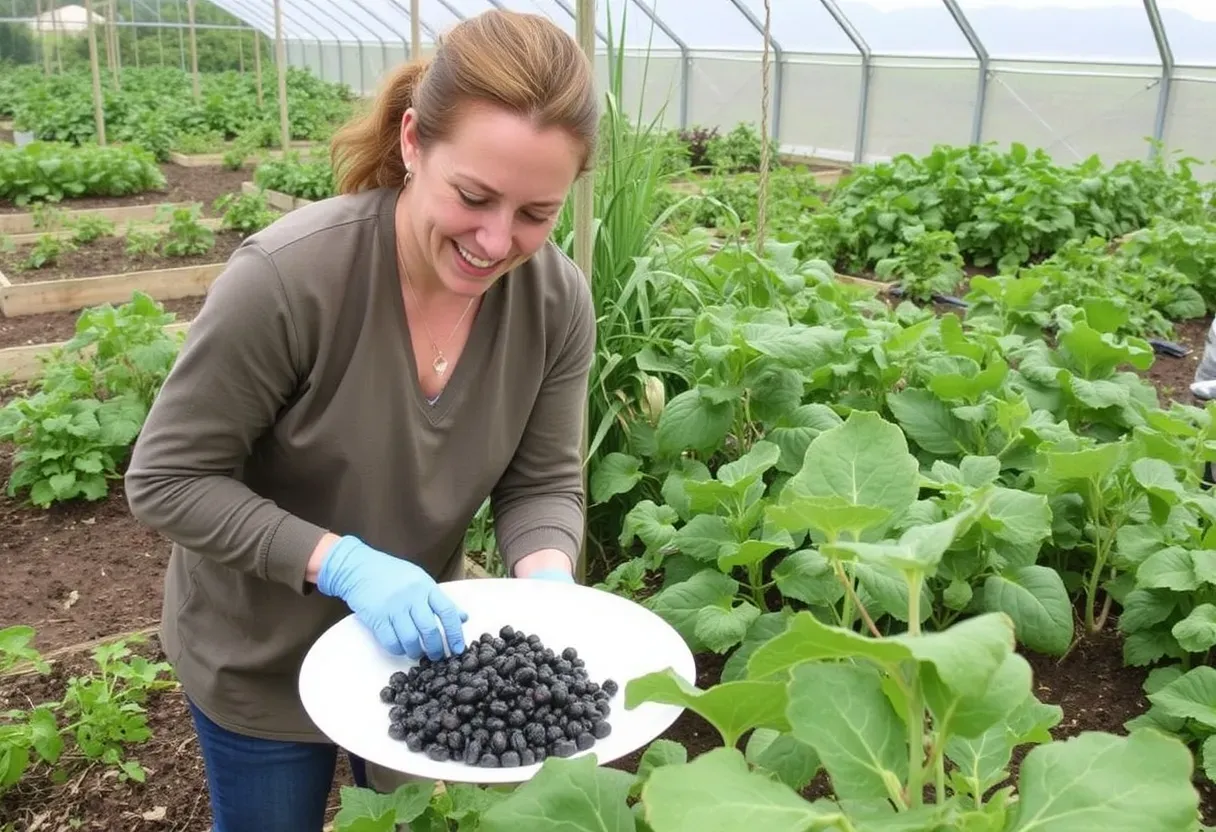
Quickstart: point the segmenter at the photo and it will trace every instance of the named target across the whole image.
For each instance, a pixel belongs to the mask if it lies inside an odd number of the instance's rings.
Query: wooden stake
[[[595,175],[591,172],[583,176],[576,182],[573,196],[574,226],[574,260],[589,282],[593,281],[594,237],[594,197]],[[587,58],[594,67],[596,41],[595,0],[578,0],[576,20],[576,37]],[[585,521],[582,551],[575,577],[578,584],[586,584],[587,562],[590,557],[590,551],[587,545],[587,530]],[[587,400],[584,398],[583,419],[582,457],[586,459],[588,454],[590,425]],[[587,468],[584,464],[583,470],[585,505],[590,502]]]
[[[201,97],[198,64],[198,59],[195,24],[195,0],[188,0],[187,4],[192,73],[193,96],[196,101]]]
[[[410,9],[411,37],[410,60],[417,60],[421,55],[420,17],[419,6],[419,0],[411,0]]]
[[[109,0],[109,30],[113,45],[114,63],[113,76],[116,87],[120,85],[121,65],[121,53],[117,22],[118,9],[117,4],[117,0]]]
[[[263,95],[263,83],[260,38],[260,32],[254,29],[254,52],[255,72],[257,103],[259,110],[263,107],[264,102]]]
[[[88,40],[91,70],[95,121],[99,145],[106,146],[105,126],[103,104],[100,81],[100,71],[96,38],[96,29],[93,18],[92,0],[85,0]]]
[[[44,75],[49,76],[51,71],[50,66],[50,53],[47,46],[48,39],[43,29],[42,12],[42,4],[41,0],[36,0],[36,13],[39,50],[41,52],[44,71]],[[52,37],[53,35],[53,24],[54,16],[52,12]]]
[[[286,78],[286,65],[287,61],[283,27],[282,4],[281,0],[274,0],[276,48],[276,60],[278,72],[278,90],[281,140],[281,147],[285,154],[290,149],[290,128],[288,114]]]
[[[113,74],[115,70],[112,48],[112,44],[108,22],[102,13],[103,20],[102,27],[103,42],[105,51],[107,69]],[[107,0],[103,0],[102,10],[108,7]]]

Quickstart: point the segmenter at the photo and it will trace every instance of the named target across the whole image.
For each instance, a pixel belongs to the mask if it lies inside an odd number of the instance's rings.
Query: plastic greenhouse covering
[[[1015,142],[1043,148],[1064,164],[1096,154],[1108,162],[1151,155],[1155,139],[1167,149],[1209,161],[1216,156],[1210,138],[1216,125],[1216,0],[770,0],[770,132],[787,152],[849,162],[888,158],[899,153],[925,153],[938,143]],[[765,0],[596,0],[597,68],[606,84],[609,46],[625,48],[625,109],[670,127],[715,126],[722,130],[761,120]],[[386,71],[409,57],[411,38],[410,0],[281,0],[288,61],[370,95]],[[544,14],[573,35],[576,0],[418,0],[422,51],[460,20],[494,7]],[[272,0],[214,0],[214,4],[272,39],[276,30]],[[155,20],[157,0],[134,0],[141,8],[138,18]]]

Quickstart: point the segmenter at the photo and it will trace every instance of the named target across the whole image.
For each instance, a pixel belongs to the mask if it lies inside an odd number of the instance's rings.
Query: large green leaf
[[[1018,640],[1033,650],[1051,655],[1063,655],[1072,642],[1074,631],[1073,608],[1059,572],[1047,566],[1031,565],[997,575],[991,575],[986,579],[981,596],[981,607],[988,612],[1003,612],[1013,620]]]
[[[788,504],[798,497],[835,497],[850,505],[867,506],[889,510],[892,520],[897,519],[918,497],[919,465],[910,453],[902,431],[873,412],[853,411],[842,425],[823,432],[808,447],[802,468],[786,484],[781,493],[780,503]],[[877,535],[883,530],[883,524],[871,530]]]
[[[787,696],[783,682],[746,680],[718,684],[701,691],[669,668],[632,679],[625,686],[625,707],[630,710],[645,702],[655,702],[688,708],[704,718],[721,734],[725,746],[733,748],[745,732],[756,727],[768,727],[780,731],[790,730],[785,715]]]
[[[834,793],[841,799],[866,799],[892,796],[892,784],[905,782],[908,771],[908,751],[904,724],[882,690],[882,676],[874,668],[861,665],[813,663],[796,666],[789,687],[788,719],[794,736],[814,749],[830,776]]]
[[[480,817],[479,832],[518,832],[525,829],[531,832],[635,832],[636,826],[633,815],[626,801],[634,778],[629,773],[611,768],[598,766],[594,754],[567,759],[552,757],[546,759],[537,773],[507,797],[490,808]]]
[[[820,829],[839,829],[840,813],[829,811],[805,800],[788,787],[758,772],[750,771],[745,759],[735,748],[719,748],[704,753],[688,764],[662,767],[652,772],[642,792],[645,820],[653,832],[739,832],[743,830],[762,830],[766,832],[803,832]]]
[[[1133,731],[1128,737],[1089,732],[1071,738],[1038,746],[1029,752],[1021,764],[1018,786],[1019,797],[1006,832],[1078,832],[1082,830],[1100,830],[1104,832],[1177,832],[1196,829],[1198,814],[1198,795],[1191,782],[1193,758],[1183,742],[1150,729]]]

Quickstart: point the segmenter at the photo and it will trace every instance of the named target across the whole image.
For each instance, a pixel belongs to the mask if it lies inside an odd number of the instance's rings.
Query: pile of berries
[[[611,733],[609,701],[619,689],[611,678],[600,684],[590,680],[584,662],[573,647],[566,647],[560,654],[545,646],[538,636],[522,633],[507,625],[495,636],[485,632],[461,653],[434,662],[425,657],[407,672],[395,671],[379,694],[382,702],[390,705],[388,735],[436,761],[459,760],[470,766],[493,767],[527,766],[542,762],[548,756],[566,757],[588,749]]]

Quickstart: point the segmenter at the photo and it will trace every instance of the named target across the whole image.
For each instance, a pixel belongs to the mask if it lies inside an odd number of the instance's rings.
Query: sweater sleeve
[[[235,478],[259,436],[270,429],[302,377],[299,339],[277,269],[263,250],[252,242],[239,248],[213,283],[204,306],[192,324],[186,342],[153,405],[134,448],[125,478],[127,499],[135,518],[183,547],[235,569],[306,592],[305,571],[309,557],[326,530],[285,511]]]
[[[577,565],[584,531],[584,496],[582,446],[588,377],[595,347],[596,325],[594,309],[585,280],[578,274],[579,284],[573,292],[572,314],[563,337],[558,339],[558,351],[544,379],[521,440],[509,465],[492,493],[496,537],[507,574],[511,576],[520,558],[542,549],[562,550]]]

